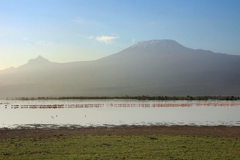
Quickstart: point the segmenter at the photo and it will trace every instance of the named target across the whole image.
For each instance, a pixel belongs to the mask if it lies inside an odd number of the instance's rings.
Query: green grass
[[[179,136],[157,135],[148,136],[142,135],[127,136],[111,135],[101,135],[97,136],[93,135],[81,135],[77,136],[57,136],[46,138],[32,138],[10,139],[6,139],[0,140],[0,159],[240,159],[240,138],[220,138],[212,137],[190,136]]]

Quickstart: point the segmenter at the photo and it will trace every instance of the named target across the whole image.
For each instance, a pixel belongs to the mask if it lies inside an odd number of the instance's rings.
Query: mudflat
[[[119,127],[99,127],[77,128],[70,129],[70,128],[47,129],[0,129],[0,139],[15,138],[22,138],[45,137],[49,137],[59,135],[154,135],[158,134],[163,135],[187,135],[204,136],[223,137],[236,138],[240,138],[240,126],[234,126],[230,127],[226,126],[170,126],[172,127],[164,126],[123,126]]]

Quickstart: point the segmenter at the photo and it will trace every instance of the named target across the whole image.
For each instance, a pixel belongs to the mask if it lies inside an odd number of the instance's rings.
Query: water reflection
[[[141,125],[163,125],[167,126],[176,125],[205,125],[214,126],[218,125],[233,126],[240,126],[240,121],[239,117],[240,109],[240,105],[239,101],[159,101],[121,100],[32,100],[25,101],[19,100],[5,100],[0,102],[0,128],[17,128],[21,127],[34,128],[47,128],[68,127],[109,126],[118,126]]]

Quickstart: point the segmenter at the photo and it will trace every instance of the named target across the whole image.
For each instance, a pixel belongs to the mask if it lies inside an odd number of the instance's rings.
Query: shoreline
[[[130,126],[126,127],[122,126],[123,127],[95,127],[75,128],[72,129],[70,128],[47,129],[0,129],[0,139],[17,138],[25,138],[46,137],[50,137],[58,135],[64,135],[68,136],[73,135],[177,135],[200,136],[222,137],[235,138],[240,138],[240,126],[230,126],[232,127],[226,126],[169,126]]]

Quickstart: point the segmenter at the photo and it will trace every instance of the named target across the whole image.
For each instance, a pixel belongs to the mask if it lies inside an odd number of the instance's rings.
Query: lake
[[[0,128],[7,128],[11,129],[18,128],[52,128],[67,127],[71,128],[82,127],[99,127],[104,126],[108,127],[119,126],[144,125],[144,126],[153,125],[162,125],[166,126],[179,125],[204,126],[216,126],[220,125],[227,126],[240,126],[240,101],[170,101],[148,100],[107,100],[102,100],[0,100]]]

